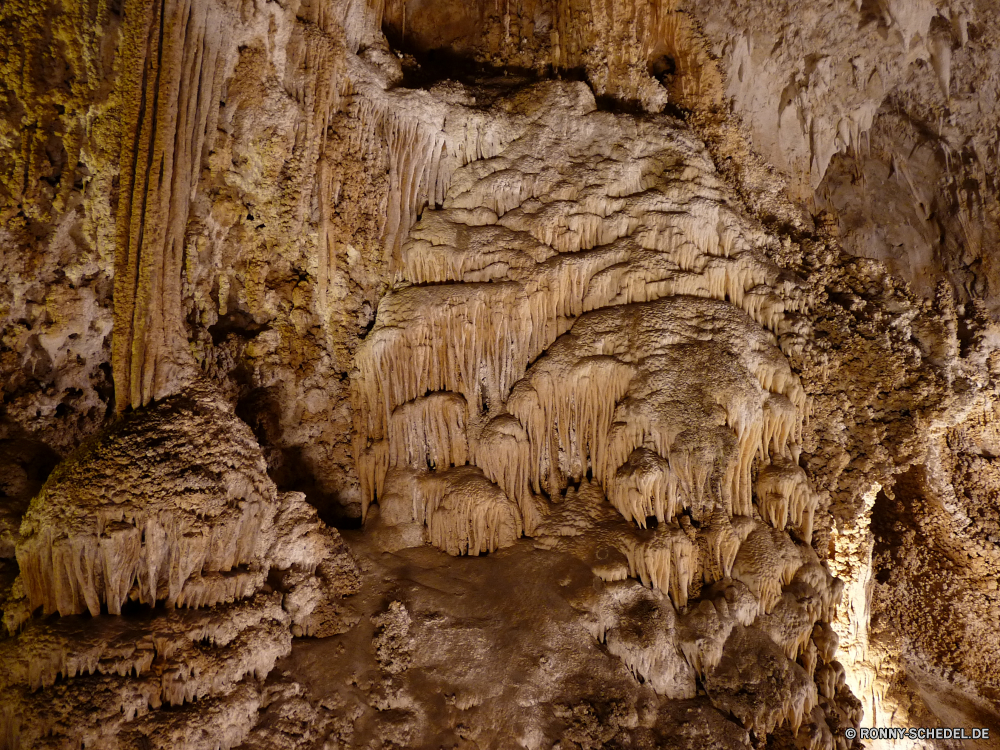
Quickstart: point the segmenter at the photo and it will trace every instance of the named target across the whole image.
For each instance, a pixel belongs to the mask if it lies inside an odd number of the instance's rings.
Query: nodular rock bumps
[[[988,0],[803,8],[776,0],[750,7],[722,0],[691,7],[668,0],[293,0],[8,0],[0,15],[0,374],[0,749],[218,750],[688,748],[861,748],[844,730],[875,725],[1000,727],[998,516],[1000,332],[989,240],[999,233],[991,186],[1000,170],[988,120],[1000,93],[991,68],[1000,32]]]

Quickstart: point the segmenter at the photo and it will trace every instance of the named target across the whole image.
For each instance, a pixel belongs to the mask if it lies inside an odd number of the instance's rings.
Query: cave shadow
[[[346,503],[338,493],[330,492],[322,487],[312,463],[305,454],[301,446],[289,446],[284,444],[280,416],[281,410],[276,389],[268,387],[254,389],[238,400],[236,406],[236,415],[248,425],[256,438],[266,459],[268,475],[281,492],[295,491],[304,493],[308,503],[316,509],[321,520],[328,525],[341,530],[361,528],[362,523],[359,510],[355,513],[356,504]]]

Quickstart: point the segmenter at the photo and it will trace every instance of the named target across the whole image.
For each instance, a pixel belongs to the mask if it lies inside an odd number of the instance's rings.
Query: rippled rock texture
[[[990,243],[995,232],[994,23],[989,3],[678,4],[665,2],[315,0],[11,1],[0,8],[0,295],[0,746],[10,748],[812,748],[857,748],[843,730],[861,725],[992,727],[1000,738],[999,558],[995,474],[999,335]]]

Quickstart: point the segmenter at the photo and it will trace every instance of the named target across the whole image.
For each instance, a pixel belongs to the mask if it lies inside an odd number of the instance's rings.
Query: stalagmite
[[[292,635],[328,635],[345,631],[352,616],[336,602],[358,588],[357,571],[343,544],[319,519],[300,493],[279,493],[266,474],[263,457],[249,429],[210,386],[199,382],[187,391],[125,416],[62,463],[30,504],[16,548],[22,575],[14,588],[24,596],[5,605],[5,623],[12,637],[0,640],[0,698],[17,712],[0,716],[0,737],[18,737],[21,747],[64,747],[68,743],[101,746],[135,735],[200,748],[197,731],[212,732],[211,748],[232,747],[243,741],[255,721],[260,698],[256,686],[291,649]],[[186,707],[196,701],[204,719],[192,723]],[[145,616],[121,616],[123,609],[143,605]],[[33,612],[61,617],[35,620]],[[158,712],[161,706],[179,707],[178,712]]]

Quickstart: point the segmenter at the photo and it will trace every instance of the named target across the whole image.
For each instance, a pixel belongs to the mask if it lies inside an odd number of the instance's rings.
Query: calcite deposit
[[[0,749],[305,750],[419,748],[682,748],[856,750],[859,726],[989,728],[978,748],[1000,743],[1000,519],[998,515],[1000,360],[997,275],[996,9],[986,0],[789,3],[557,0],[8,0],[0,9]],[[958,747],[930,740],[904,747]]]
[[[106,431],[87,440],[54,471],[25,514],[15,554],[20,573],[5,604],[2,685],[4,706],[2,735],[11,747],[86,745],[129,748],[144,743],[231,748],[243,741],[262,697],[253,680],[262,680],[290,650],[293,635],[324,636],[344,631],[356,620],[339,600],[357,591],[357,570],[335,531],[324,527],[300,493],[277,493],[251,432],[205,384],[199,383],[184,393],[128,415]],[[213,706],[203,723],[177,717],[202,711],[203,701]],[[156,711],[163,707],[186,707],[178,714]]]

